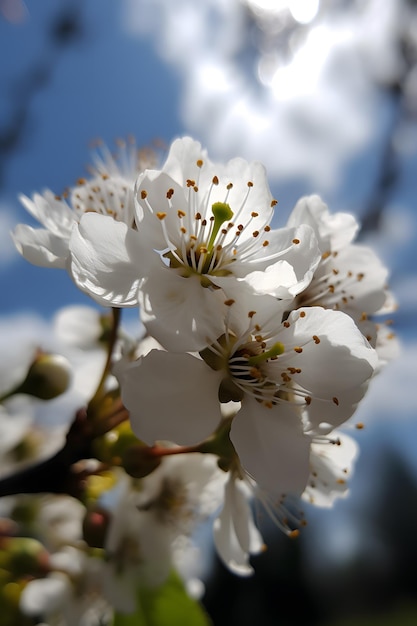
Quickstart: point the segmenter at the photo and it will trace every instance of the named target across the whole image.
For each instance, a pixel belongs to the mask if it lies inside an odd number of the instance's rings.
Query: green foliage
[[[176,623],[182,626],[211,626],[211,620],[198,602],[189,597],[180,578],[176,573],[172,572],[165,584],[155,589],[143,588],[138,589],[138,608],[136,612],[128,615],[116,614],[112,626],[171,626]]]

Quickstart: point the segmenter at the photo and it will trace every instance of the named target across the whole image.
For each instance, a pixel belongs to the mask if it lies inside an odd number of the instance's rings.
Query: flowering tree
[[[60,355],[39,349],[9,373],[1,400],[1,496],[1,570],[6,590],[1,601],[7,625],[40,623],[71,625],[82,624],[209,624],[209,619],[198,602],[204,592],[193,533],[200,522],[210,519],[217,554],[231,571],[244,577],[254,573],[250,557],[264,550],[264,542],[252,511],[252,501],[257,500],[281,531],[295,539],[306,523],[300,502],[327,508],[349,491],[347,481],[357,454],[356,442],[339,428],[348,425],[372,378],[396,352],[396,342],[388,328],[376,321],[378,315],[394,310],[394,302],[387,288],[387,271],[372,250],[353,241],[359,227],[351,214],[331,213],[318,196],[300,198],[284,228],[272,227],[275,203],[263,165],[237,158],[225,163],[213,163],[199,143],[186,136],[173,142],[163,164],[155,155],[127,144],[114,157],[104,148],[97,153],[89,175],[60,197],[48,190],[20,200],[43,228],[18,225],[12,236],[18,250],[33,265],[65,269],[78,287],[103,308],[75,307],[60,312],[53,331]],[[67,423],[47,432],[31,420],[37,402],[51,402],[63,393],[72,394],[75,410]],[[123,327],[120,314],[125,307],[139,307],[137,330],[132,337]]]

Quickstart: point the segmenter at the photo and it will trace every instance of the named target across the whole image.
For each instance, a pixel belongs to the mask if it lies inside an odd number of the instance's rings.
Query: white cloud
[[[288,1],[264,3],[260,12],[258,1],[184,0],[125,0],[125,25],[130,33],[142,36],[150,34],[160,55],[180,71],[183,83],[182,118],[189,131],[201,138],[214,157],[227,158],[237,155],[264,161],[271,177],[304,177],[320,188],[331,188],[337,184],[340,170],[348,158],[383,127],[383,111],[379,106],[372,78],[388,82],[401,70],[398,51],[393,43],[402,26],[404,6],[395,0],[387,0],[382,8],[379,0],[370,0],[359,10],[355,3],[342,12],[331,3],[324,5],[306,31],[298,30],[291,13],[294,3]],[[308,33],[302,45],[298,45],[304,32]],[[286,58],[293,51],[291,63]]]

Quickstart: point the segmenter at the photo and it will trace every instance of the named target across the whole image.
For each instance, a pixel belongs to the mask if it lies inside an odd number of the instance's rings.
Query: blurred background
[[[417,4],[416,0],[145,0],[0,0],[0,336],[18,339],[23,330],[44,328],[58,308],[73,303],[90,304],[63,272],[32,267],[15,252],[9,233],[18,222],[33,223],[16,197],[49,188],[58,194],[85,174],[91,147],[98,138],[113,147],[117,139],[133,135],[139,146],[167,146],[175,137],[189,133],[204,144],[213,160],[240,156],[265,163],[273,195],[279,200],[275,226],[283,225],[296,200],[304,194],[319,193],[333,211],[352,211],[362,224],[360,239],[374,247],[391,271],[390,285],[400,307],[394,317],[394,329],[401,342],[402,354],[377,377],[354,419],[365,424],[365,429],[354,433],[361,451],[348,498],[338,502],[332,510],[305,509],[309,524],[297,541],[290,541],[264,520],[261,524],[270,549],[254,560],[256,575],[242,580],[226,572],[213,556],[207,576],[204,603],[216,626],[233,625],[409,626],[417,624],[417,249]]]

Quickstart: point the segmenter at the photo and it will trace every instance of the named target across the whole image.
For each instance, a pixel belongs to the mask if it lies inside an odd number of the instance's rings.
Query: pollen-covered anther
[[[198,159],[196,162],[197,167],[201,168],[202,167],[204,163],[202,159]]]
[[[169,188],[166,194],[167,199],[171,199],[174,193],[174,189],[170,188],[170,190]]]
[[[296,238],[295,237],[292,241],[292,243],[296,244],[296,245],[300,243],[300,240]]]
[[[259,231],[254,231],[252,234],[252,236],[256,238],[257,237],[259,236]]]
[[[269,245],[269,241],[267,240],[265,240],[262,244],[263,247],[265,247]]]
[[[252,181],[248,181],[247,184],[247,185],[249,188],[253,187],[253,183]]]
[[[337,397],[333,397],[332,399],[333,403],[337,406],[339,406],[339,401]]]
[[[270,232],[271,228],[269,225],[267,225],[264,227],[264,231],[266,232]]]
[[[300,533],[301,532],[297,529],[295,529],[293,530],[288,532],[288,537],[292,539],[294,539],[298,537]]]
[[[283,324],[283,325],[285,328],[289,328],[290,327],[290,323],[288,321],[284,321]]]
[[[219,180],[217,176],[213,176],[212,181],[213,184],[217,186],[219,184]]]
[[[224,301],[224,304],[227,306],[232,306],[235,302],[235,300],[231,298],[232,299],[228,299]]]
[[[141,199],[145,199],[147,196],[148,195],[146,190],[141,190]]]
[[[177,214],[180,219],[186,216],[186,213],[184,211],[180,210],[178,210]]]
[[[358,273],[357,275],[357,279],[359,282],[362,281],[365,275],[364,273]]]
[[[306,312],[305,311],[301,311],[300,313],[300,317],[303,318],[306,316]]]
[[[80,178],[78,179],[76,184],[81,186],[86,184],[87,182],[88,181],[84,178]]]
[[[187,179],[186,182],[187,187],[193,187],[197,184],[196,183],[195,181],[191,179]]]
[[[251,213],[251,216],[254,218],[258,217],[259,214],[258,213],[254,211],[254,212]]]
[[[156,215],[158,219],[162,221],[163,220],[166,218],[167,214],[164,212],[157,212]]]
[[[297,353],[301,353],[303,352],[303,348],[299,346],[295,346],[297,347],[294,347],[294,351]]]
[[[227,184],[226,189],[229,190],[233,188],[233,182],[232,184],[231,182]]]
[[[364,429],[364,424],[361,422],[360,422],[355,425],[356,429],[360,430]]]
[[[273,207],[277,205],[278,201],[275,199],[274,198],[271,202],[271,207]]]
[[[311,396],[305,396],[305,402],[308,407],[311,404],[312,400]]]
[[[251,318],[256,314],[256,311],[252,311],[254,310],[248,312],[248,317]]]
[[[313,335],[313,337],[312,337],[315,343],[315,344],[319,344],[320,343],[320,339],[317,335]]]
[[[251,367],[249,370],[249,374],[254,378],[259,380],[262,379],[262,374],[258,367]]]

